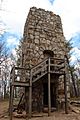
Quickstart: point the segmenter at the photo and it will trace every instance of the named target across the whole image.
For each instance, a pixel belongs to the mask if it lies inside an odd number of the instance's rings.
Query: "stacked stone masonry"
[[[62,58],[64,57],[64,48],[65,50],[64,45],[65,47],[63,32],[62,27],[61,20],[59,16],[54,14],[53,12],[46,11],[42,9],[38,9],[34,7],[31,8],[26,21],[24,28],[24,36],[23,34],[24,40],[23,46],[24,62],[24,66],[28,66],[29,65],[33,66],[38,63],[44,59],[43,51],[45,50],[49,50],[53,51],[56,56],[57,54],[57,57]]]
[[[23,66],[25,66],[27,68],[32,67],[41,62],[45,57],[43,53],[46,49],[47,50],[53,51],[55,57],[60,58],[64,58],[65,50],[65,39],[63,33],[62,25],[60,16],[55,14],[54,13],[50,11],[46,11],[43,9],[38,9],[34,7],[33,6],[30,10],[25,23],[24,29],[23,40],[22,49],[23,53],[22,57],[23,61]],[[43,88],[41,86],[35,89],[33,87],[33,97],[33,101],[38,101],[36,100],[38,97],[34,97],[35,96],[36,96],[36,92],[34,91],[38,91],[37,92],[37,96],[43,95]],[[64,86],[62,76],[59,80],[58,85],[58,89],[60,89],[64,90]],[[64,92],[62,96],[62,94],[58,93],[60,95],[56,97],[58,98],[61,97],[61,100],[63,96],[64,98]],[[42,84],[40,80],[39,86],[41,84]],[[33,106],[36,106],[34,103]],[[56,92],[58,92],[57,90]]]

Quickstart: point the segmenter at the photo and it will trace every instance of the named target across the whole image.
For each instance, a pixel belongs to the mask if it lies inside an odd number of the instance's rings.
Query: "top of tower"
[[[54,12],[50,11],[47,10],[46,12],[46,10],[41,8],[32,7],[31,6],[30,11],[35,12],[37,12],[45,14],[46,13],[52,16],[56,15]],[[58,14],[57,16],[59,16]]]

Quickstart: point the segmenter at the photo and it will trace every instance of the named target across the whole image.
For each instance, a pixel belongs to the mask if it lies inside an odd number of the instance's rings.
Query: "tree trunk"
[[[76,98],[78,96],[76,86],[74,77],[73,72],[71,69],[71,68],[69,64],[69,60],[67,56],[66,54],[66,56],[68,65],[71,76],[72,81],[74,89],[75,94]]]
[[[70,69],[71,75],[72,80],[75,93],[76,98],[78,96],[76,86],[75,80],[73,74],[73,73]]]

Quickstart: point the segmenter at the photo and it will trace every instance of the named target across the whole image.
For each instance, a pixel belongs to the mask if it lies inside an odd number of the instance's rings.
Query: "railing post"
[[[25,109],[27,115],[27,87],[25,87]],[[23,96],[22,95],[22,97],[23,97]],[[21,99],[22,99],[22,98],[21,97]]]
[[[10,106],[10,120],[12,120],[13,112],[13,103],[14,91],[14,86],[12,85],[10,87],[10,104],[9,102]],[[12,76],[12,83],[15,81],[15,66],[13,67]]]
[[[14,86],[11,86],[11,95],[10,100],[11,98],[10,103],[10,120],[12,120],[13,114],[13,100],[14,90]]]
[[[30,80],[29,93],[29,118],[31,118],[32,114],[32,69],[31,71],[30,76]]]
[[[50,83],[50,57],[48,60],[48,116],[50,116],[51,110],[51,96]]]

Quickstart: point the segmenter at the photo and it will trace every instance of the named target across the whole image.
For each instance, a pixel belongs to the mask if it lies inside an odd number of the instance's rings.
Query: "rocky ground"
[[[47,113],[43,113],[37,114],[37,113],[33,115],[33,117],[29,120],[80,120],[80,114],[78,113],[76,113],[71,111],[70,110],[68,114],[64,114],[66,113],[64,111],[60,111],[58,112],[53,112],[52,111],[51,116],[47,116],[49,115]],[[0,101],[0,120],[9,120],[8,111],[8,105],[9,107],[8,103],[10,102],[6,101],[2,101],[1,103]],[[13,120],[26,120],[29,118],[17,118],[13,117]]]

